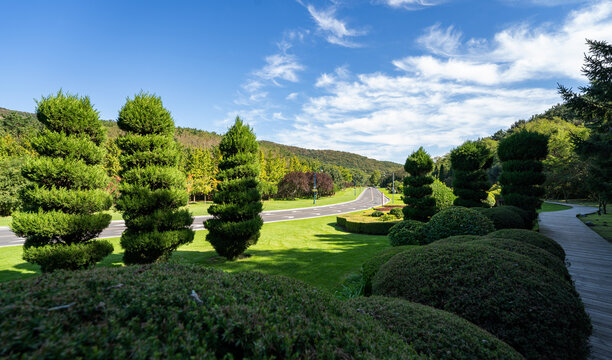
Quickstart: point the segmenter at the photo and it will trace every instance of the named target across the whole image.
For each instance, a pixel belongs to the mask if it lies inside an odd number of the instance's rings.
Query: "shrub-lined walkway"
[[[593,333],[590,339],[592,347],[592,353],[590,359],[612,359],[612,245],[596,233],[587,227],[583,222],[576,218],[576,214],[586,214],[596,212],[596,208],[566,204],[572,206],[570,210],[543,213],[539,214],[540,222],[539,227],[541,233],[555,240],[564,248],[569,264],[569,270],[577,290],[581,296],[587,312],[591,318],[593,326]]]

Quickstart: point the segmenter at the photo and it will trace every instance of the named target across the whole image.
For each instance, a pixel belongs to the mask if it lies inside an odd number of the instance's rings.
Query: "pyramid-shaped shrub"
[[[193,242],[194,232],[190,229],[193,219],[189,211],[181,208],[188,203],[188,194],[186,190],[185,176],[179,169],[180,151],[173,137],[175,130],[174,123],[169,111],[164,108],[160,97],[146,93],[141,93],[128,100],[119,113],[118,126],[127,134],[117,139],[117,145],[122,151],[120,158],[121,172],[120,196],[117,202],[118,209],[122,211],[127,229],[121,236],[121,245],[125,251],[123,260],[125,264],[150,263],[165,259],[181,245]]]
[[[436,199],[432,196],[433,191],[431,185],[434,181],[433,177],[429,174],[433,171],[434,162],[421,146],[417,151],[413,152],[406,160],[404,167],[405,171],[410,174],[404,178],[404,194],[403,201],[407,206],[403,208],[404,218],[421,221],[427,221],[429,217],[435,214]]]
[[[467,141],[462,145],[452,150],[450,156],[452,169],[454,174],[453,181],[454,193],[457,197],[454,201],[454,205],[466,207],[482,207],[487,206],[484,202],[487,198],[487,191],[490,187],[487,178],[486,170],[490,167],[493,161],[493,155],[483,142],[476,141]]]
[[[105,130],[88,98],[59,92],[54,96],[44,97],[37,104],[37,118],[46,128],[31,143],[40,156],[28,160],[21,169],[23,176],[32,183],[19,193],[24,210],[15,214],[11,226],[16,235],[26,238],[23,257],[26,261],[40,265],[43,272],[59,269],[79,269],[91,266],[113,251],[112,245],[104,240],[92,241],[111,222],[111,215],[100,212],[112,207],[112,196],[105,190],[109,180],[102,166],[104,151],[101,145],[105,138]]]
[[[255,136],[250,127],[237,118],[234,124],[224,136],[219,146],[222,156],[217,177],[220,182],[217,192],[214,197],[214,204],[210,206],[208,212],[214,217],[204,223],[208,230],[207,239],[215,249],[218,254],[232,260],[239,256],[250,246],[257,242],[263,222],[259,214],[262,210],[261,196],[258,179],[260,171],[258,156],[258,144]]]

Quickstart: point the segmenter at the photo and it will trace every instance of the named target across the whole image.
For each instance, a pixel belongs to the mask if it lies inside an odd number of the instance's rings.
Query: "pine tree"
[[[179,246],[193,241],[194,233],[190,228],[193,219],[189,211],[181,208],[188,203],[188,195],[185,188],[185,176],[179,168],[180,151],[173,137],[175,130],[173,119],[159,97],[146,93],[141,93],[127,101],[119,113],[118,126],[127,134],[117,139],[117,143],[122,152],[120,157],[122,182],[120,186],[121,193],[116,206],[122,211],[127,229],[121,236],[121,245],[125,249],[124,260],[125,264],[150,263],[166,259]]]
[[[26,261],[40,265],[43,272],[59,269],[81,269],[91,266],[113,251],[112,245],[106,240],[93,240],[111,222],[111,216],[100,212],[109,209],[112,204],[112,197],[105,189],[109,181],[102,164],[104,157],[103,143],[106,135],[97,113],[93,108],[88,97],[80,97],[60,92],[55,96],[44,97],[37,104],[37,118],[46,127],[41,135],[33,139],[32,144],[41,157],[29,159],[21,169],[22,175],[32,183],[22,190],[20,196],[24,211],[15,214],[11,227],[15,234],[26,238],[23,257]]]
[[[454,193],[457,197],[454,201],[454,205],[468,207],[482,207],[486,205],[484,201],[487,199],[487,191],[490,187],[488,183],[486,170],[490,167],[493,161],[493,155],[486,145],[478,141],[468,141],[459,147],[450,152],[451,166],[454,175],[453,180]]]
[[[260,172],[258,157],[258,144],[251,128],[243,123],[241,119],[237,117],[235,123],[224,136],[219,146],[222,156],[219,166],[218,180],[222,181],[218,184],[218,190],[214,197],[214,204],[207,210],[214,217],[205,222],[205,226],[209,231],[206,238],[220,255],[232,260],[237,258],[250,246],[256,243],[260,235],[260,229],[263,223],[260,213],[263,207],[260,194],[258,177]]]
[[[403,208],[404,219],[410,219],[414,220],[425,221],[435,213],[436,202],[432,195],[432,190],[431,185],[434,181],[433,177],[429,175],[432,172],[434,164],[430,156],[421,147],[409,156],[406,161],[404,167],[409,176],[404,177],[404,192],[403,201],[407,206]]]

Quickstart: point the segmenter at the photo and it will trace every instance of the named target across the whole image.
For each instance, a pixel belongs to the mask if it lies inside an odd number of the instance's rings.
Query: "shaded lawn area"
[[[281,210],[297,208],[303,208],[315,206],[311,197],[307,199],[283,200],[276,200],[274,199],[263,201],[263,211]],[[348,188],[342,190],[331,196],[317,199],[316,206],[328,205],[352,201],[356,199],[359,194],[365,189],[363,188],[356,188],[356,192],[354,188]],[[192,213],[193,216],[208,215],[208,208],[213,202],[209,201],[205,203],[203,202],[198,202],[190,203],[187,207]],[[7,217],[0,217],[0,226],[8,226],[13,218],[9,216]],[[112,215],[112,220],[121,220],[122,216],[120,212],[114,211],[107,212]]]
[[[596,226],[590,226],[590,228],[596,232],[605,239],[610,242],[612,242],[612,213],[608,212],[608,214],[599,215],[595,213],[584,216],[579,217],[580,220],[586,223],[588,221],[592,222]]]
[[[179,248],[172,256],[170,261],[174,262],[216,267],[230,272],[252,270],[269,274],[282,275],[298,279],[325,290],[332,291],[339,290],[341,283],[347,275],[359,272],[362,264],[374,254],[390,246],[387,237],[361,234],[354,234],[346,232],[336,226],[334,216],[319,218],[264,224],[261,237],[257,244],[249,248],[246,253],[253,256],[231,262],[217,256],[214,250],[205,239],[206,231],[198,231],[193,243]],[[22,246],[0,247],[0,281],[35,276],[39,273],[38,267],[24,262],[21,258]],[[96,266],[122,266],[122,251],[118,238],[108,239],[115,247],[115,252]]]
[[[541,208],[536,211],[539,213],[546,212],[550,212],[566,210],[572,208],[569,206],[556,204],[548,203],[544,202],[543,204],[542,202]]]

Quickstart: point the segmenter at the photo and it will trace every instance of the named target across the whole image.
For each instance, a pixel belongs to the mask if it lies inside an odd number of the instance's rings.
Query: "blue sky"
[[[477,1],[461,0],[333,0],[103,1],[23,1],[0,1],[2,17],[0,69],[0,107],[33,112],[36,99],[60,90],[89,96],[104,119],[115,119],[126,98],[142,90],[159,94],[178,125],[223,133],[238,114],[253,126],[258,138],[307,148],[345,150],[382,160],[402,161],[420,145],[433,155],[441,155],[466,140],[485,136],[560,102],[556,89],[557,82],[575,87],[586,82],[580,73],[586,38],[612,41],[612,1],[504,0]]]

